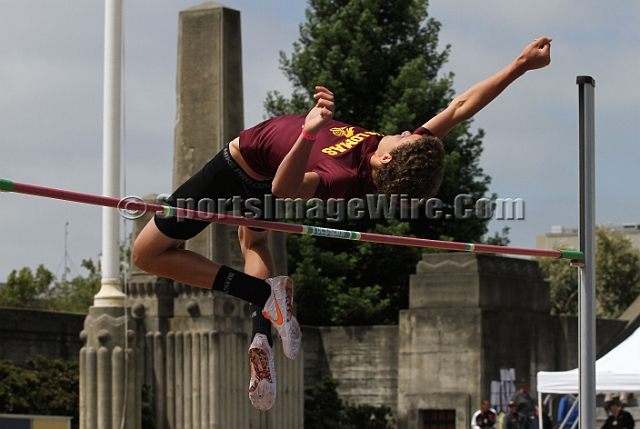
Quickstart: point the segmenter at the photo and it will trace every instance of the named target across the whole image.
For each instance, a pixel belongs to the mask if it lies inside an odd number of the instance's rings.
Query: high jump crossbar
[[[76,192],[15,182],[0,178],[0,191],[24,194],[114,208],[131,212],[152,212],[166,216],[193,219],[222,224],[262,228],[281,232],[337,238],[376,243],[481,253],[558,258],[579,261],[583,261],[583,253],[575,250],[549,250],[469,243],[454,242],[351,231],[320,227],[252,219],[234,215],[222,214],[173,207],[166,205],[148,203],[138,200],[123,199]]]

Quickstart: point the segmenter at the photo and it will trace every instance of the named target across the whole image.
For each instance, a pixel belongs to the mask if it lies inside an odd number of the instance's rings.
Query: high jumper
[[[413,132],[385,136],[358,127],[333,120],[335,101],[332,92],[323,86],[316,86],[316,104],[307,115],[288,115],[270,119],[242,132],[196,174],[176,189],[166,202],[172,206],[178,206],[180,201],[210,199],[214,201],[236,197],[263,199],[265,195],[272,194],[280,198],[356,198],[375,193],[392,194],[407,194],[412,197],[427,198],[435,196],[443,178],[445,152],[440,140],[456,125],[469,119],[486,106],[513,82],[528,71],[546,67],[550,62],[550,38],[542,37],[529,44],[515,60],[493,76],[476,84],[454,99],[448,107]],[[293,313],[294,286],[289,277],[274,277],[275,265],[267,242],[269,231],[240,225],[238,235],[245,262],[243,273],[180,247],[184,242],[201,232],[209,223],[201,220],[156,215],[139,234],[133,246],[133,263],[147,272],[190,285],[220,291],[240,298],[251,303],[253,330],[249,352],[251,374],[249,397],[255,408],[269,410],[275,401],[276,383],[272,354],[271,325],[275,327],[282,341],[285,355],[292,360],[298,355],[301,341],[300,327]]]

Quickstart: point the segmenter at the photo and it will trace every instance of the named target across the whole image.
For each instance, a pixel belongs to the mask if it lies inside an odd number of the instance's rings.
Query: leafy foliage
[[[19,271],[13,270],[10,274],[5,285],[0,291],[0,306],[20,308],[32,308],[47,309],[47,302],[51,295],[51,286],[54,281],[54,275],[41,264],[34,274],[31,269],[27,267],[23,268]]]
[[[89,273],[87,277],[78,276],[69,281],[57,281],[54,275],[41,264],[34,274],[30,268],[24,267],[19,272],[15,270],[11,272],[4,287],[0,291],[0,306],[18,308],[29,308],[58,311],[81,312],[87,312],[93,301],[93,297],[100,290],[101,279],[99,271],[91,259],[82,261],[82,266],[87,269]]]
[[[8,360],[0,361],[0,413],[42,415],[69,416],[73,417],[72,426],[77,429],[79,422],[79,363],[60,359],[49,360],[42,356],[38,356],[34,359],[28,358],[24,368],[13,364]],[[156,428],[152,385],[144,384],[142,388],[142,429],[152,429]]]
[[[448,57],[448,47],[442,52],[437,52],[439,22],[427,18],[427,0],[311,0],[307,12],[307,23],[300,25],[300,39],[294,45],[294,51],[290,59],[281,52],[281,68],[294,87],[294,96],[287,101],[279,93],[270,93],[266,105],[268,114],[273,116],[289,112],[306,112],[310,106],[309,101],[315,85],[323,85],[331,89],[339,101],[336,107],[336,117],[346,122],[360,125],[370,129],[380,129],[380,118],[390,106],[403,106],[420,97],[412,96],[411,89],[403,100],[397,96],[405,92],[402,86],[403,79],[398,78],[393,93],[389,92],[392,78],[398,76],[406,66],[407,70],[401,77],[408,78],[413,70],[425,79],[424,88],[437,89],[429,84]],[[397,107],[392,114],[398,116],[403,107]],[[436,110],[445,106],[432,106]],[[414,114],[420,110],[410,110]]]
[[[640,294],[640,251],[634,248],[629,240],[624,234],[599,226],[596,231],[596,284],[597,316],[608,318],[618,318],[626,309]],[[547,258],[537,258],[546,280],[550,281],[552,314],[563,315],[577,315],[578,309],[578,287],[577,270],[569,266],[566,261]]]
[[[155,404],[154,399],[153,386],[146,383],[142,385],[141,406],[141,429],[156,429],[155,412]]]
[[[93,304],[94,297],[100,289],[101,285],[101,275],[99,269],[90,258],[89,260],[83,260],[82,265],[88,272],[87,277],[78,276],[67,282],[59,282],[55,284],[52,298],[50,302],[50,309],[58,311],[82,312],[87,312],[89,307]]]
[[[537,260],[546,280],[550,282],[550,291],[551,313],[555,315],[578,315],[578,274],[576,268],[572,267],[566,260],[547,258],[533,258]],[[567,249],[567,246],[563,246],[562,249]]]
[[[596,274],[597,313],[603,317],[615,318],[621,315],[626,309],[640,294],[640,251],[632,247],[631,241],[621,233],[607,230],[603,227],[599,227],[597,231]]]
[[[94,297],[101,288],[101,276],[100,263],[96,264],[92,259],[84,259],[80,265],[89,273],[85,276],[79,275],[68,281],[66,277],[68,273],[63,273],[62,279],[58,281],[53,273],[41,264],[34,273],[29,267],[24,267],[20,271],[14,270],[10,273],[5,286],[0,291],[0,307],[26,308],[85,313],[93,303]],[[120,246],[120,278],[123,285],[130,258],[131,247],[129,242]]]
[[[338,381],[329,376],[325,376],[316,384],[315,388],[306,391],[307,397],[304,404],[305,416],[304,428],[309,429],[324,429],[328,428],[345,429],[389,429],[393,426],[390,418],[391,408],[384,406],[376,407],[369,405],[352,405],[344,402],[337,394]]]
[[[0,413],[46,415],[73,416],[73,425],[77,428],[79,415],[79,363],[58,359],[50,361],[40,355],[34,359],[27,359],[25,368],[13,365],[9,360],[0,361]]]

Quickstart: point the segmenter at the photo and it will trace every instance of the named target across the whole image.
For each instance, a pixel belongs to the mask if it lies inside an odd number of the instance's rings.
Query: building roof
[[[565,248],[572,248],[577,249],[579,245],[578,237],[579,227],[566,227],[559,225],[551,226],[551,232],[544,234],[540,234],[536,235],[536,243],[535,247],[539,249],[552,249],[560,247]],[[640,249],[640,224],[636,223],[624,223],[621,225],[613,225],[607,224],[602,226],[613,231],[624,234],[631,240],[633,247]]]

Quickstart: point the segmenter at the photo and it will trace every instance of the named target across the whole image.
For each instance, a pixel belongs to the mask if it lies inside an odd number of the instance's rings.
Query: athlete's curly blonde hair
[[[379,169],[377,173],[378,191],[388,195],[395,194],[407,194],[412,198],[430,198],[435,196],[443,180],[445,151],[442,142],[436,137],[424,135],[418,140],[399,145],[390,152],[392,159],[386,166]]]

